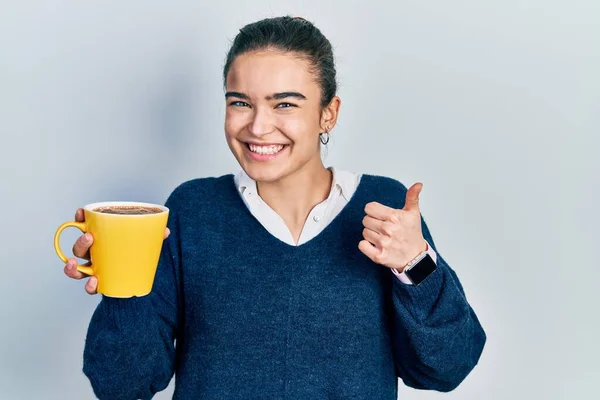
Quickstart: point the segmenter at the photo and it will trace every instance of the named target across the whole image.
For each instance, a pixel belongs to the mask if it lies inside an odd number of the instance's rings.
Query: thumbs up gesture
[[[400,209],[391,208],[376,202],[368,203],[365,208],[366,215],[363,220],[363,239],[359,244],[359,250],[376,263],[402,272],[408,263],[423,251],[427,249],[427,244],[423,236],[421,226],[421,216],[419,206],[419,196],[423,186],[423,183],[416,183],[407,190],[404,208]]]

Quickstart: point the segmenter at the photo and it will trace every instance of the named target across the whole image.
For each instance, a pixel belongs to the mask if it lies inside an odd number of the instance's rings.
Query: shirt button
[[[320,221],[320,217],[317,215],[313,217],[313,219],[315,222],[319,222]]]

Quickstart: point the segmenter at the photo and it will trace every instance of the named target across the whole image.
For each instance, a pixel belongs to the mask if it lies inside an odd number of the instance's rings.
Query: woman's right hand
[[[93,276],[89,277],[89,276],[78,271],[77,269],[78,261],[74,258],[70,258],[65,266],[64,271],[66,275],[73,279],[80,280],[84,278],[89,278],[85,286],[85,289],[88,294],[97,294],[97,278]],[[77,239],[73,247],[73,254],[77,257],[89,261],[84,265],[89,265],[90,255],[89,250],[93,243],[93,237],[91,233],[85,233]],[[85,218],[83,209],[79,208],[76,212],[75,219],[78,222],[84,222]],[[170,232],[168,228],[165,229],[164,240],[169,236]]]

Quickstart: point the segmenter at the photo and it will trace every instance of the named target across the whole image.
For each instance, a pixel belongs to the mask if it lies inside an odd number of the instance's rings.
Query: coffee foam
[[[101,213],[95,210],[99,208],[118,207],[137,207],[156,208],[161,210],[161,213],[147,214],[110,214],[106,213],[102,215],[109,215],[117,217],[123,216],[134,217],[141,217],[151,215],[157,215],[170,210],[166,207],[161,205],[150,203],[139,202],[121,201],[111,201],[107,202],[101,202],[89,204],[83,207],[86,211],[90,211],[96,213]]]

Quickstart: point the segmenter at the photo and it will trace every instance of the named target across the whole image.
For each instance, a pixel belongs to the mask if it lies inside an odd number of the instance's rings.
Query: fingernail
[[[71,260],[68,260],[66,266],[67,269],[70,270],[73,268],[73,264]]]
[[[91,235],[89,233],[85,233],[83,236],[83,242],[85,243],[89,243],[91,240]]]

